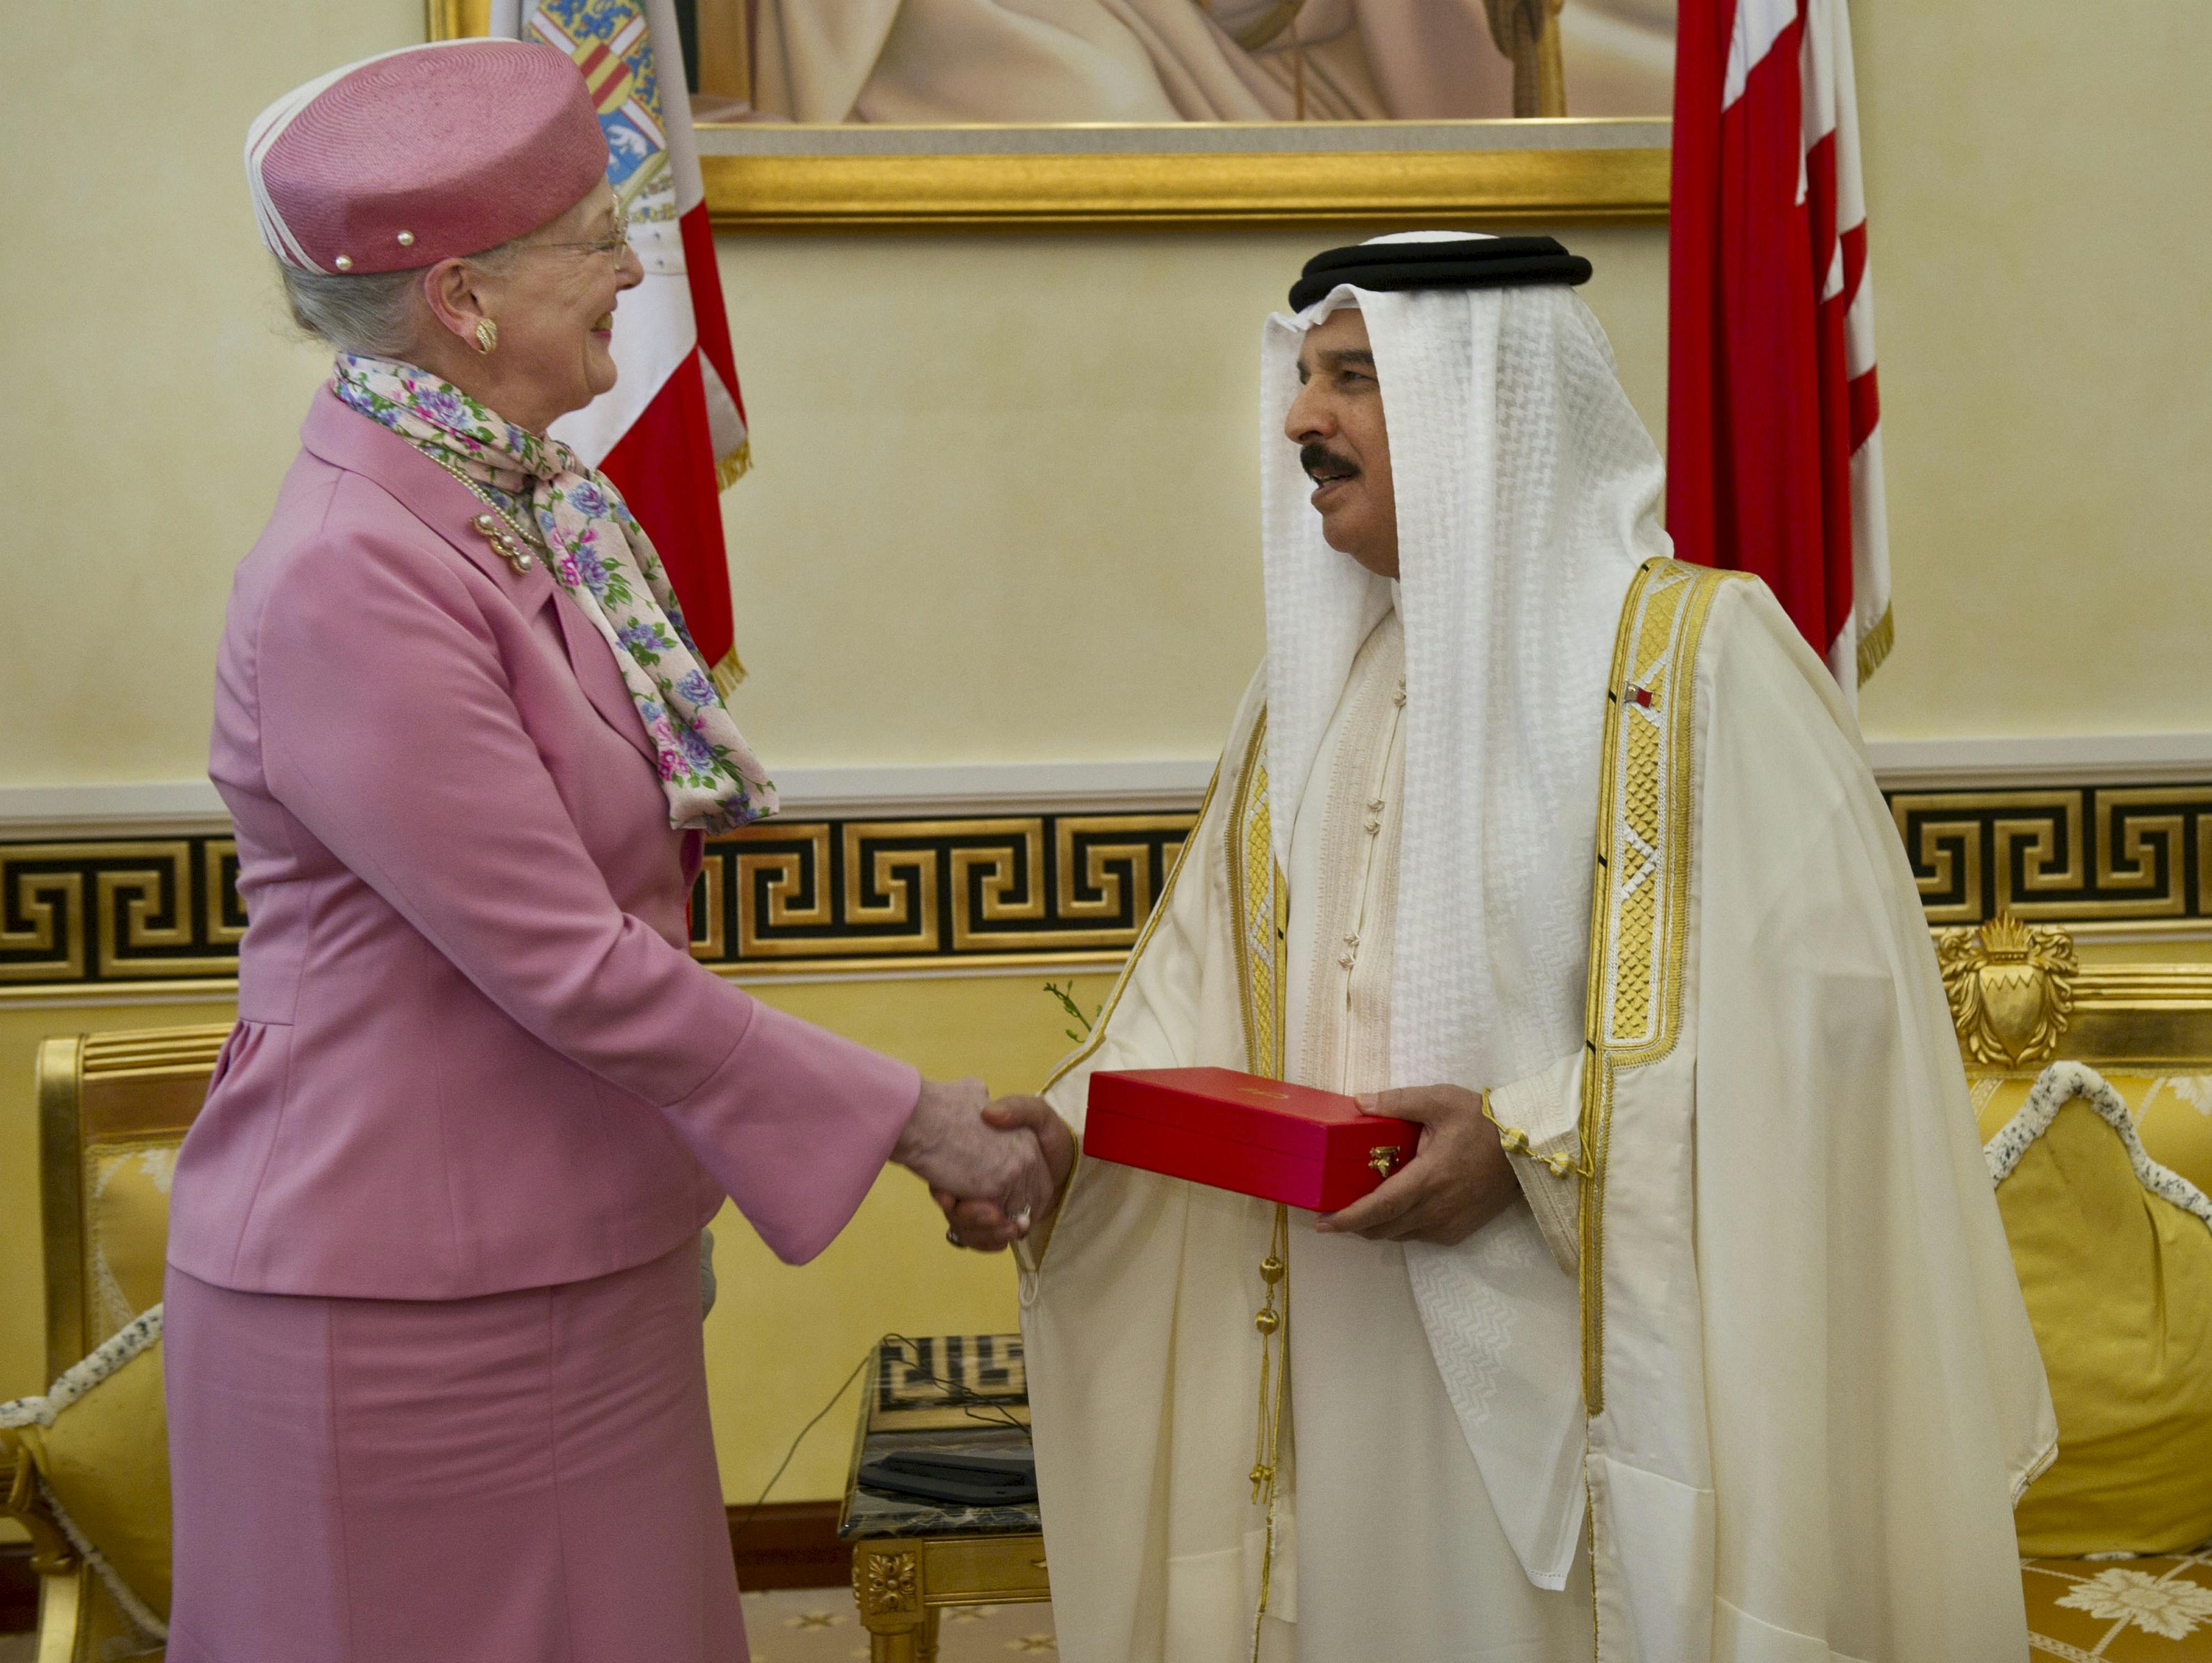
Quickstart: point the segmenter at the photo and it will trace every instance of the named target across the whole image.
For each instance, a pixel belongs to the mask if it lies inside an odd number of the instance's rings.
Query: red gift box
[[[1354,1098],[1222,1068],[1204,1068],[1099,1072],[1091,1080],[1084,1142],[1085,1155],[1316,1211],[1334,1212],[1369,1192],[1416,1153],[1420,1130],[1415,1122],[1363,1113]]]

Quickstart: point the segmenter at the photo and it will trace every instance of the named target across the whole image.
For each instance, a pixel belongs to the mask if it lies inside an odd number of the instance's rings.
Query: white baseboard
[[[1070,812],[1184,812],[1196,807],[1213,769],[1212,758],[1115,761],[868,765],[783,769],[775,773],[785,819],[910,818]],[[220,830],[228,824],[228,814],[211,783],[196,781],[0,786],[0,840],[72,839]]]
[[[228,825],[230,817],[211,783],[204,779],[185,781],[0,786],[0,838],[18,841],[206,831]]]
[[[779,771],[775,776],[784,817],[840,819],[1080,812],[1188,811],[1196,807],[1214,769],[1213,758],[1154,760],[906,764],[804,768]]]
[[[2196,783],[2212,781],[2212,732],[1869,740],[1867,749],[1875,773],[1885,789],[1968,789],[1993,785],[2047,785]]]
[[[776,775],[786,818],[842,819],[1079,812],[1188,811],[1196,807],[1214,765],[1211,758],[1136,760],[860,765],[787,769]],[[2212,782],[2212,733],[1870,740],[1867,749],[1879,780],[1889,789],[1971,789],[1981,787]],[[0,840],[26,841],[210,831],[225,826],[228,818],[211,783],[195,781],[0,786]]]

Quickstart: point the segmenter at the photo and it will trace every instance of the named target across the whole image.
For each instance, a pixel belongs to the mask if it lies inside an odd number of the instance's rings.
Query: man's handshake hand
[[[999,1100],[982,1112],[982,1120],[1005,1135],[1030,1142],[1039,1152],[1049,1186],[1044,1202],[1024,1215],[985,1197],[961,1194],[949,1187],[932,1184],[932,1194],[947,1218],[949,1241],[980,1252],[999,1252],[1027,1235],[1035,1224],[1044,1221],[1057,1205],[1075,1160],[1075,1143],[1070,1130],[1042,1099],[1032,1096],[1011,1096]]]
[[[984,1083],[972,1077],[949,1083],[924,1081],[915,1110],[890,1157],[921,1176],[947,1215],[961,1245],[995,1251],[1020,1238],[1052,1208],[1073,1160],[1073,1145],[1066,1129],[1038,1098],[1007,1098],[991,1105]],[[1040,1130],[1039,1116],[1050,1128]]]

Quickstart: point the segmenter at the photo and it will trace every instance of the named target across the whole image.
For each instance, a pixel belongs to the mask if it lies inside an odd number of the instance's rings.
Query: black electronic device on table
[[[949,1505],[988,1508],[1025,1505],[1037,1500],[1034,1459],[1024,1456],[896,1452],[863,1462],[857,1474],[860,1484],[878,1493]]]

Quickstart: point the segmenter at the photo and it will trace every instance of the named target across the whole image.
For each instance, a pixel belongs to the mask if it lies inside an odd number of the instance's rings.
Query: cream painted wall
[[[40,68],[10,98],[9,171],[44,198],[38,214],[19,193],[15,231],[0,246],[0,498],[7,502],[10,637],[0,657],[0,783],[184,779],[204,776],[214,649],[231,569],[258,533],[295,444],[299,417],[329,358],[293,336],[255,231],[240,157],[246,123],[289,86],[334,65],[422,38],[422,0],[349,0],[343,6],[270,0],[149,6],[117,0],[9,8],[10,60]]]
[[[2152,0],[2084,11],[2054,0],[1872,0],[1855,5],[1899,636],[1892,661],[1869,686],[1862,715],[1871,738],[2212,729],[2201,668],[2212,648],[2212,192],[2205,182],[2212,9],[2191,0]]]

